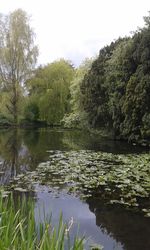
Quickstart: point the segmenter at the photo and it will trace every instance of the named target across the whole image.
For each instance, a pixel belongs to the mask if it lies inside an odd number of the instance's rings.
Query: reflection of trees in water
[[[18,132],[17,130],[13,130],[7,142],[6,143],[6,148],[10,159],[8,163],[9,165],[10,163],[11,175],[11,176],[15,176],[17,175],[18,165],[18,156],[20,148],[20,137],[18,136]],[[6,160],[5,161],[6,163]]]
[[[29,130],[11,129],[6,130],[0,130],[0,184],[8,184],[11,178],[15,177],[19,174],[23,173],[27,170],[34,170],[39,163],[43,161],[48,159],[48,155],[47,150],[54,148],[54,149],[61,144],[61,137],[55,133],[49,133],[45,131],[39,130]]]
[[[8,184],[10,180],[19,174],[27,170],[34,170],[39,163],[47,160],[49,155],[48,150],[61,150],[81,148],[95,147],[95,139],[88,137],[86,133],[84,135],[79,131],[71,131],[39,130],[9,130],[7,131],[0,131],[0,178],[0,184]],[[104,206],[104,204],[97,201],[92,200],[88,202],[90,210],[95,213],[96,217],[96,224],[123,245],[125,250],[146,250],[150,249],[150,241],[149,237],[150,233],[149,220],[138,215],[121,210],[110,207]],[[14,191],[14,200],[19,195]],[[33,193],[28,193],[29,197],[33,195]]]
[[[88,202],[90,210],[95,214],[96,218],[96,225],[100,227],[102,231],[106,232],[108,234],[112,237],[118,242],[120,242],[123,246],[125,250],[149,250],[150,248],[150,228],[149,224],[150,220],[146,218],[141,215],[115,207],[110,206],[106,206],[102,203],[104,202],[100,202],[97,200],[92,200]]]
[[[11,178],[16,175],[17,171],[18,151],[18,146],[19,146],[17,138],[17,132],[15,129],[12,133],[12,131],[8,131],[7,135],[5,137],[5,133],[1,133],[0,138],[0,149],[2,160],[3,158],[1,165],[1,170],[3,173],[3,175],[1,175],[1,183],[8,183],[10,179]]]
[[[8,184],[11,178],[15,177],[19,174],[23,173],[27,170],[34,170],[40,162],[48,160],[49,154],[47,151],[50,150],[63,149],[63,139],[64,135],[63,131],[59,133],[59,132],[54,130],[38,129],[33,130],[33,129],[24,130],[16,129],[10,129],[8,130],[0,130],[0,184]]]
[[[0,183],[3,184],[8,184],[11,178],[12,178],[23,172],[25,172],[28,168],[28,151],[25,145],[24,145],[21,133],[16,129],[12,130],[5,131],[0,133],[0,151],[1,159],[0,172],[1,170]]]
[[[139,146],[133,146],[133,145],[126,142],[121,141],[117,141],[111,140],[108,138],[106,138],[99,134],[92,134],[85,130],[84,131],[78,130],[66,130],[63,137],[63,144],[66,145],[67,149],[80,150],[80,149],[87,150],[93,150],[100,151],[104,152],[117,154],[135,153],[139,153],[147,150],[149,153],[149,149],[143,148]]]

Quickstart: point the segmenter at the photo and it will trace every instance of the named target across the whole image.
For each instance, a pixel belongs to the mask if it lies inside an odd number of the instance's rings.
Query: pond
[[[73,219],[73,225],[70,231],[72,236],[78,229],[78,234],[87,238],[86,245],[87,250],[91,244],[100,244],[107,250],[146,250],[150,249],[150,218],[145,216],[140,212],[149,209],[149,196],[145,201],[145,197],[150,190],[144,178],[144,185],[146,185],[146,189],[142,189],[136,184],[136,190],[131,182],[134,176],[133,173],[131,181],[124,180],[121,185],[117,183],[117,190],[115,185],[116,181],[110,182],[110,186],[104,188],[108,179],[108,174],[116,167],[119,179],[124,169],[130,173],[131,170],[128,163],[132,156],[136,159],[141,155],[148,161],[147,155],[150,152],[144,148],[131,145],[124,142],[113,141],[78,130],[48,129],[9,130],[0,130],[0,184],[2,189],[7,190],[12,190],[15,196],[23,195],[30,196],[35,200],[35,219],[37,224],[52,214],[52,221],[55,225],[58,221],[61,210],[62,212],[64,221],[68,223]],[[101,180],[101,191],[97,190],[97,186],[91,186],[98,182],[96,171],[101,171],[100,174],[103,178]],[[127,206],[123,206],[117,197],[122,197],[119,190],[123,190],[123,194],[127,196],[126,201]],[[132,190],[130,198],[126,190],[129,183]],[[114,189],[114,195],[110,198],[110,189]],[[137,191],[139,195],[135,202],[136,193]],[[109,194],[104,196],[106,189]],[[108,202],[109,197],[113,202]],[[130,205],[131,199],[133,203]],[[146,208],[143,204],[147,204]],[[8,193],[3,192],[4,195]],[[138,197],[142,194],[140,199]]]

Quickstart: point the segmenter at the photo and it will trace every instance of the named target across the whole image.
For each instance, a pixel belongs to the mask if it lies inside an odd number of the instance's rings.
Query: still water
[[[146,218],[139,214],[128,211],[120,207],[108,206],[102,203],[100,197],[93,197],[82,201],[79,196],[70,194],[62,187],[57,193],[51,186],[51,190],[43,183],[42,185],[35,182],[33,190],[27,193],[28,196],[34,197],[35,201],[35,218],[37,224],[52,214],[53,224],[58,222],[60,211],[62,211],[64,221],[68,223],[72,217],[74,222],[71,231],[71,236],[78,231],[81,236],[85,235],[87,239],[86,248],[94,243],[97,244],[101,244],[105,250],[150,250],[150,219]],[[121,153],[125,154],[132,153],[142,153],[143,148],[137,147],[121,142],[116,142],[108,140],[79,131],[54,129],[39,129],[29,130],[0,130],[0,186],[9,186],[14,178],[21,174],[29,171],[34,172],[37,166],[41,163],[46,162],[49,158],[49,151],[52,150],[66,151],[73,150],[88,150],[108,152],[116,154]],[[41,215],[39,219],[39,211],[41,211]]]

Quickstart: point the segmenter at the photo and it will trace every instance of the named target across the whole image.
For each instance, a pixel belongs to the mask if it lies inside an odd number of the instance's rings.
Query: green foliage
[[[100,198],[105,203],[113,204],[116,203],[131,209],[135,209],[143,213],[147,216],[150,216],[150,206],[149,202],[150,190],[150,170],[149,166],[150,158],[150,154],[127,154],[125,155],[121,154],[115,155],[111,153],[100,152],[96,152],[88,150],[78,150],[67,151],[53,150],[49,150],[49,158],[47,162],[40,163],[34,172],[28,172],[17,176],[17,181],[12,183],[12,187],[15,190],[22,191],[22,186],[27,188],[29,192],[31,188],[31,184],[35,182],[41,185],[43,182],[51,190],[52,186],[56,193],[63,188],[69,192],[80,195],[80,198],[84,199],[95,196]]]
[[[35,250],[33,249],[42,250],[47,250],[51,249],[60,250],[66,249],[83,250],[83,240],[75,236],[73,244],[70,243],[69,236],[69,232],[66,233],[67,227],[62,220],[62,216],[60,216],[58,228],[57,230],[56,227],[52,227],[50,218],[46,223],[46,221],[40,225],[39,229],[36,228],[34,216],[34,203],[30,200],[25,199],[18,201],[18,205],[19,209],[17,210],[12,196],[5,199],[0,196],[0,211],[1,215],[0,220],[0,249],[3,250],[7,249],[20,250],[28,250],[26,249]],[[69,247],[65,249],[65,245]]]
[[[12,123],[8,120],[8,118],[2,114],[0,114],[0,126],[5,127],[3,126],[8,126]]]
[[[39,108],[39,118],[42,120],[47,122],[47,123],[52,125],[59,124],[64,115],[70,110],[69,100],[70,96],[70,89],[69,91],[70,84],[72,80],[74,72],[73,68],[69,62],[62,59],[60,60],[52,63],[42,68],[37,69],[34,76],[27,83],[29,94],[31,101],[33,98]]]
[[[87,73],[91,66],[93,59],[86,59],[76,70],[75,74],[70,86],[70,104],[71,108],[70,113],[65,116],[62,121],[63,125],[70,128],[72,127],[79,128],[83,128],[88,126],[87,119],[87,115],[85,111],[84,110],[82,103],[82,95],[80,86],[86,73]]]
[[[90,70],[85,76],[82,82],[81,87],[82,96],[81,96],[83,107],[87,114],[89,126],[100,128],[104,127],[113,129],[115,137],[126,139],[133,141],[137,141],[150,138],[149,120],[150,114],[150,69],[150,32],[149,17],[145,18],[146,23],[144,28],[137,31],[132,37],[119,39],[108,46],[100,50],[99,57],[94,61]]]
[[[77,128],[81,129],[84,128],[82,129],[86,128],[87,129],[88,127],[87,116],[86,112],[82,111],[82,113],[79,109],[79,111],[75,113],[71,113],[68,115],[64,116],[64,117],[61,122],[64,127],[67,128]]]
[[[24,10],[18,9],[8,15],[4,16],[5,15],[0,15],[0,89],[4,94],[3,102],[4,106],[4,113],[7,108],[7,112],[13,121],[15,125],[18,123],[18,117],[20,113],[20,101],[23,97],[23,91],[24,93],[23,85],[30,75],[35,65],[38,53],[37,48],[34,44],[34,34],[32,30],[29,25],[29,18]]]
[[[110,153],[87,151],[83,150],[79,151],[68,151],[70,152],[61,151],[53,152],[55,151],[50,151],[49,161],[40,164],[37,169],[36,177],[39,176],[39,181],[42,173],[44,183],[48,174],[54,176],[50,185],[56,186],[66,184],[70,192],[78,192],[82,198],[90,197],[96,195],[97,198],[104,199],[104,202],[112,204],[112,203],[116,203],[132,209],[139,209],[139,211],[143,211],[146,216],[150,216],[150,207],[148,202],[150,193],[150,171],[149,166],[150,158],[149,154],[133,155],[114,155]],[[48,180],[46,185],[49,185]]]
[[[24,113],[24,118],[29,121],[33,122],[38,120],[39,118],[39,108],[37,104],[32,102],[33,103],[29,103],[25,108]]]
[[[109,119],[108,100],[108,94],[106,80],[107,75],[106,72],[107,61],[109,60],[112,54],[113,48],[114,50],[115,45],[113,42],[111,45],[103,48],[100,52],[98,57],[92,64],[91,68],[87,74],[85,76],[81,84],[81,90],[82,96],[81,100],[85,110],[88,114],[88,119],[89,125],[93,127],[97,127],[105,125],[109,123]]]
[[[17,10],[7,16],[0,15],[0,91],[0,114],[12,123],[17,124],[21,119],[25,119],[31,122],[39,120],[39,122],[43,121],[49,125],[59,125],[63,124],[65,127],[92,128],[102,128],[111,129],[115,137],[132,141],[141,141],[146,139],[150,139],[150,49],[150,16],[144,17],[145,25],[142,29],[138,29],[131,37],[120,38],[114,42],[100,50],[99,55],[94,61],[87,59],[75,70],[69,62],[62,59],[37,69],[33,71],[36,61],[38,52],[36,46],[34,46],[33,32],[29,25],[29,19],[26,13],[21,10]],[[5,120],[1,119],[1,124],[5,124]]]

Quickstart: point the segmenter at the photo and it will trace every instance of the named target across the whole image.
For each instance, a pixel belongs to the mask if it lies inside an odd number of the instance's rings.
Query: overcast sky
[[[31,26],[33,27],[36,34],[36,44],[38,44],[40,53],[39,58],[39,64],[46,64],[62,57],[71,60],[74,65],[78,65],[87,57],[96,56],[101,48],[119,37],[129,35],[131,31],[135,31],[139,25],[139,27],[143,27],[143,16],[146,16],[150,10],[150,0],[0,0],[0,12],[6,14],[18,8],[21,8],[31,15]]]

